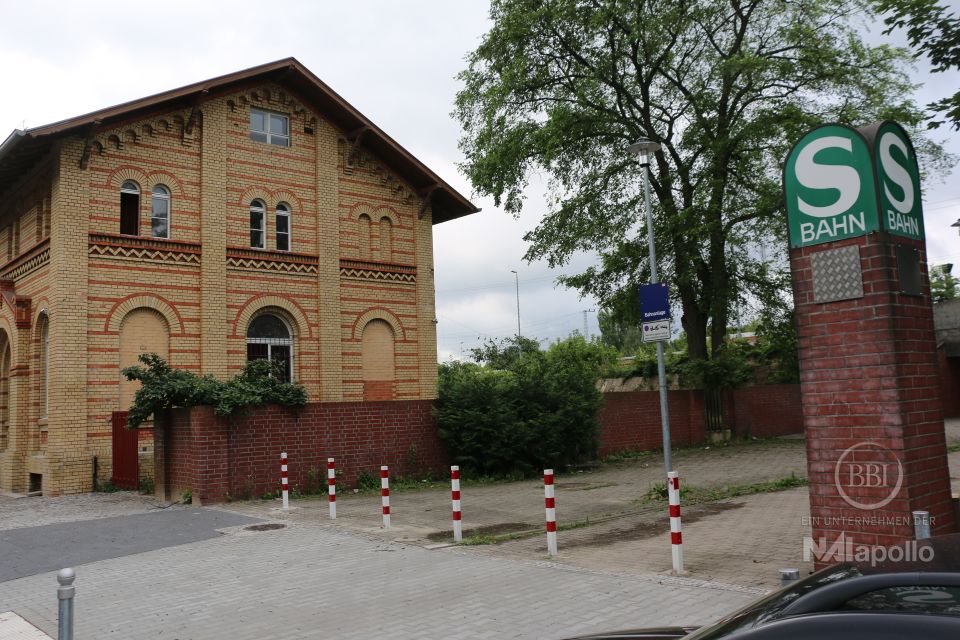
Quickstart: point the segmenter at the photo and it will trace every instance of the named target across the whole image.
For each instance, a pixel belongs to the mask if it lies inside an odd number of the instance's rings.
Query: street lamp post
[[[651,155],[660,149],[660,145],[646,138],[641,138],[635,143],[628,146],[627,151],[637,156],[643,169],[644,194],[651,276],[651,283],[655,284],[659,282],[654,238],[649,179],[649,164]],[[662,419],[662,432],[665,470],[668,474],[672,470],[670,432],[664,350],[663,341],[656,341],[657,352],[661,415]]]
[[[518,352],[522,352],[522,341],[520,319],[520,310],[519,287],[518,273],[515,269],[510,271],[515,275],[516,293],[517,321]]]

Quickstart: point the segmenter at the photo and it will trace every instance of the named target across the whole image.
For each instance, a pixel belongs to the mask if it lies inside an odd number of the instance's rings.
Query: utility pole
[[[588,315],[586,314],[595,312],[595,309],[584,309],[583,312],[583,336],[586,341],[589,341],[590,335],[589,337]]]
[[[516,293],[517,321],[517,328],[518,350],[522,352],[522,345],[521,347],[522,340],[520,318],[520,309],[519,286],[518,273],[515,269],[510,271],[515,275]]]
[[[637,142],[628,146],[627,151],[638,156],[643,172],[644,194],[651,276],[651,284],[659,283],[656,252],[655,248],[649,179],[649,166],[651,155],[660,149],[660,145],[646,138],[642,138]],[[665,469],[667,473],[672,471],[670,432],[667,387],[665,369],[664,345],[662,341],[656,341],[657,352],[663,446]]]

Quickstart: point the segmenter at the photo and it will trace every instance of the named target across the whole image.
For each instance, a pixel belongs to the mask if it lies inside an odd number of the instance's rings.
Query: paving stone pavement
[[[177,510],[191,507],[177,504],[160,503],[151,496],[140,495],[135,492],[124,491],[109,493],[92,493],[55,497],[29,497],[0,495],[0,530],[5,530],[135,514],[149,513],[161,508]]]
[[[588,520],[596,524],[580,529],[560,531],[560,563],[593,569],[648,573],[668,572],[670,556],[665,506],[640,506],[638,499],[663,478],[663,468],[659,454],[652,455],[575,474],[556,476],[557,522],[561,525]],[[802,560],[802,538],[810,534],[808,492],[803,488],[791,491],[746,496],[714,505],[683,507],[686,568],[696,578],[771,589],[778,585],[777,569],[791,567],[806,571],[812,566]],[[326,499],[295,499],[289,512],[278,508],[279,501],[236,503],[224,507],[257,517],[273,517],[292,522],[319,522],[382,539],[426,546],[451,542],[449,491],[442,489],[394,492],[391,498],[392,528],[382,529],[378,496],[338,491],[338,520],[328,521]],[[784,439],[728,447],[688,449],[677,452],[674,467],[681,472],[682,486],[721,487],[775,480],[791,475],[806,477],[805,444],[802,439]],[[464,535],[543,529],[543,482],[532,480],[506,484],[462,487]],[[540,558],[546,553],[544,535],[505,543],[465,548],[466,552],[515,558]],[[960,451],[949,455],[955,491],[960,489]]]
[[[258,638],[286,639],[299,638],[559,638],[587,632],[648,625],[705,623],[755,598],[758,591],[679,579],[591,571],[546,563],[477,556],[458,549],[434,551],[338,531],[316,524],[290,523],[286,529],[254,533],[235,528],[218,538],[77,567],[76,636],[80,640],[97,638],[203,640]],[[52,572],[0,584],[0,611],[13,610],[48,634],[55,632],[56,580]]]

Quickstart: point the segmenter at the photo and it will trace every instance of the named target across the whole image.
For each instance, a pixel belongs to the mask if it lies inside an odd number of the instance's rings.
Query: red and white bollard
[[[391,524],[390,507],[389,472],[388,466],[381,466],[380,477],[381,475],[381,492],[382,500],[383,528],[390,528]]]
[[[547,549],[550,556],[557,555],[557,537],[554,483],[553,469],[545,469],[544,474],[545,506],[546,514]]]
[[[328,498],[329,504],[329,517],[332,519],[336,519],[336,493],[335,458],[328,458],[327,465]]]
[[[451,487],[452,509],[452,518],[454,541],[458,543],[462,541],[461,500],[460,485],[460,475],[459,466],[451,466]]]
[[[287,452],[281,452],[281,476],[283,509],[289,509],[289,488],[287,460]]]
[[[683,573],[683,558],[681,524],[680,498],[679,483],[679,476],[678,472],[672,471],[668,473],[667,482],[668,486],[669,508],[673,572],[678,573]]]

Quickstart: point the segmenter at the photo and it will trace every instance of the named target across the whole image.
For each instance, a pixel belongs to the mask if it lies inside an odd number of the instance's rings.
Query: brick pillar
[[[807,437],[811,516],[814,541],[835,542],[843,532],[854,544],[891,545],[913,538],[912,510],[928,510],[933,518],[933,535],[957,531],[951,501],[932,316],[924,242],[882,232],[790,250],[799,341],[803,414]],[[915,296],[901,292],[907,285],[899,270],[911,261],[905,256],[915,251],[919,261]]]
[[[202,372],[224,378],[228,375],[227,336],[229,332],[226,293],[226,232],[227,226],[226,149],[227,107],[222,100],[211,100],[203,104],[201,132],[201,235],[202,247],[201,274],[201,356]],[[241,332],[245,332],[245,328],[237,328]]]
[[[340,267],[340,220],[338,168],[338,149],[337,132],[328,124],[321,122],[316,127],[317,244],[319,256],[318,280],[319,318],[318,338],[320,390],[319,398],[310,399],[330,402],[343,401],[343,366],[342,362],[343,334],[341,312]]]
[[[416,283],[417,317],[416,334],[418,359],[419,399],[435,399],[438,393],[437,342],[433,259],[432,208],[428,206],[422,217],[416,216],[413,221],[414,229],[417,272]]]
[[[52,197],[49,276],[50,324],[48,441],[46,464],[33,467],[43,471],[43,490],[46,496],[92,491],[92,457],[87,440],[88,422],[88,369],[87,365],[88,331],[87,321],[88,305],[89,194],[90,172],[79,167],[84,145],[83,139],[74,137],[63,142],[60,151],[57,177],[54,182]]]

